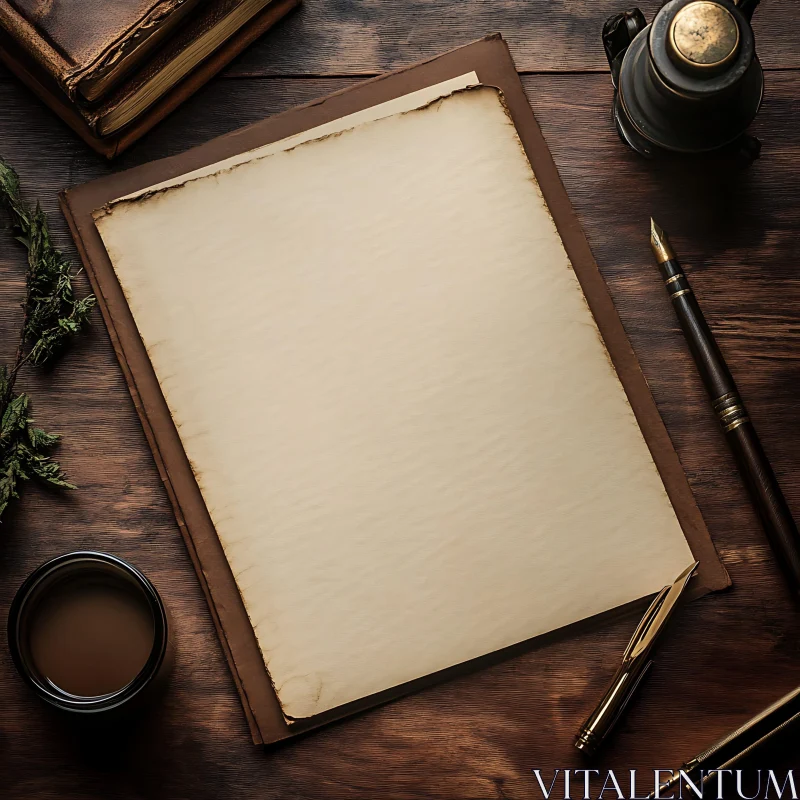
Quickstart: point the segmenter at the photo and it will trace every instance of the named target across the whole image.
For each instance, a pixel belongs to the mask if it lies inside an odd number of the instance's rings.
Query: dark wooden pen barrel
[[[662,263],[659,267],[675,311],[719,421],[738,463],[743,479],[752,499],[769,541],[795,594],[800,596],[800,534],[744,404],[735,383],[678,260],[672,259]]]

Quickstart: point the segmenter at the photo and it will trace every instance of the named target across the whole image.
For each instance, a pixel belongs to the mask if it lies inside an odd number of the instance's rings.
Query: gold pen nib
[[[659,265],[674,259],[677,257],[670,244],[666,232],[651,218],[651,246]]]
[[[675,580],[672,584],[664,587],[653,603],[634,634],[624,656],[632,658],[652,647],[669,620],[688,584],[699,566],[700,561],[695,561],[686,568]]]

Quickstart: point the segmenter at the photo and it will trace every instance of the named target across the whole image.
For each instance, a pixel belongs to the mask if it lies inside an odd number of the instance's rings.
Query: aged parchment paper
[[[259,158],[98,212],[96,221],[145,343],[234,573],[286,717],[304,718],[656,592],[692,560],[690,552],[498,91],[480,87]]]
[[[479,79],[474,71],[364,109],[279,141],[264,145],[254,150],[243,152],[232,157],[135,192],[120,199],[125,200],[143,196],[157,190],[186,183],[189,180],[210,175],[243,163],[294,147],[305,142],[347,130],[365,122],[384,118],[394,114],[409,111],[462,89],[479,85]]]

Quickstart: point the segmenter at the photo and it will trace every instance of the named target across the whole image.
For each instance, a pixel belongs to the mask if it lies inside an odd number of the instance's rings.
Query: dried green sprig
[[[74,276],[71,263],[52,245],[46,216],[38,204],[32,209],[22,200],[19,179],[16,173],[4,160],[0,158],[0,206],[5,207],[9,215],[14,236],[27,249],[28,261],[25,298],[22,304],[23,317],[17,349],[11,367],[0,366],[0,518],[12,499],[17,498],[20,481],[35,478],[54,487],[73,488],[59,466],[48,454],[60,437],[36,427],[30,415],[30,398],[26,393],[15,394],[14,387],[19,370],[28,363],[40,366],[52,362],[62,353],[71,339],[87,323],[89,314],[96,301],[91,295],[75,300],[72,283]]]

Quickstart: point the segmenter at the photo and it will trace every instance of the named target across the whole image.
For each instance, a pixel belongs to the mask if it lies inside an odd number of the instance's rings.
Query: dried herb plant
[[[4,160],[0,159],[0,204],[9,214],[13,236],[27,249],[26,291],[22,307],[22,320],[15,354],[11,365],[0,365],[0,519],[12,499],[17,498],[21,482],[35,478],[50,486],[75,489],[49,454],[59,438],[35,426],[30,414],[30,397],[14,390],[19,371],[27,364],[41,366],[54,362],[86,322],[96,299],[91,295],[75,300],[72,283],[74,276],[72,265],[52,244],[46,216],[38,204],[33,209],[22,200],[19,179],[16,173]]]

